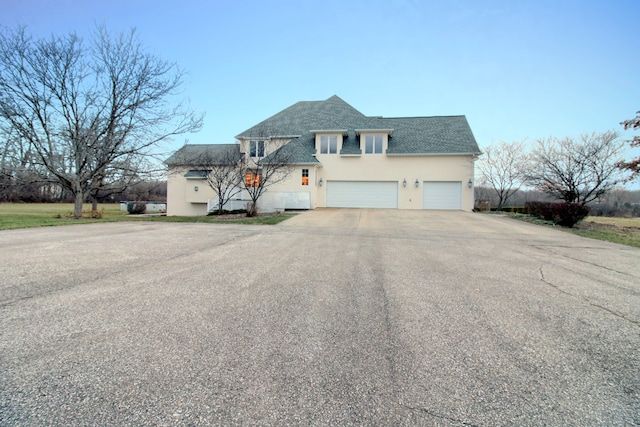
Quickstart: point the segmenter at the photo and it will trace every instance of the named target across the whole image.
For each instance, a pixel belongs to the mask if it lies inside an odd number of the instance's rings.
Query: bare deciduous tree
[[[515,141],[511,143],[501,141],[495,145],[487,146],[483,154],[478,163],[478,167],[485,180],[486,185],[491,186],[496,193],[498,200],[497,210],[501,210],[511,196],[518,192],[524,182],[526,169],[526,163],[529,157],[526,153],[524,141]]]
[[[625,180],[618,166],[622,161],[624,150],[624,143],[618,140],[618,133],[611,131],[602,133],[583,134],[579,140],[567,137],[563,139],[550,138],[537,141],[537,145],[532,152],[532,163],[527,175],[527,182],[551,196],[569,203],[579,203],[584,204],[597,199]]]
[[[133,31],[113,37],[104,27],[96,28],[88,46],[75,34],[36,40],[28,35],[23,27],[13,30],[0,29],[0,126],[13,132],[29,144],[34,164],[45,169],[49,178],[72,194],[75,200],[74,217],[80,217],[85,199],[118,180],[118,176],[143,174],[141,158],[151,156],[159,143],[175,135],[200,130],[202,117],[196,115],[181,103],[173,104],[173,98],[181,87],[184,74],[177,66],[144,51]]]
[[[0,128],[0,168],[0,201],[39,201],[43,200],[52,201],[47,198],[48,192],[54,188],[48,183],[46,170],[34,164],[32,153],[28,144],[14,132],[5,132]]]
[[[207,183],[213,190],[216,194],[218,201],[217,208],[218,212],[222,212],[226,204],[243,190],[244,171],[242,157],[237,144],[226,144],[209,147],[213,149],[200,153],[191,164],[206,171],[205,179]]]
[[[628,170],[632,172],[632,177],[636,177],[640,176],[640,156],[628,162],[623,162],[620,164],[620,168]],[[638,111],[635,118],[621,122],[625,130],[635,130],[640,129],[640,111]],[[640,148],[640,135],[635,135],[629,142],[632,148]]]
[[[257,204],[261,196],[273,185],[283,181],[289,176],[294,168],[292,163],[293,155],[292,146],[288,144],[286,140],[274,138],[270,139],[266,138],[255,138],[255,143],[263,141],[266,157],[261,156],[257,153],[257,157],[253,157],[251,152],[245,157],[243,167],[245,178],[243,181],[243,187],[247,192],[251,201],[247,209],[247,216],[254,216],[258,213]],[[255,150],[259,150],[258,146]]]

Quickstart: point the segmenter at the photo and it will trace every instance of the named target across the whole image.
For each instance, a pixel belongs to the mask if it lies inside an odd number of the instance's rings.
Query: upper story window
[[[251,140],[250,143],[250,157],[255,158],[255,157],[259,158],[264,157],[264,153],[265,153],[264,147],[265,141],[263,140]]]
[[[382,154],[383,146],[383,135],[378,134],[376,135],[365,135],[365,154]]]
[[[337,154],[338,138],[337,136],[321,135],[320,138],[320,154]]]

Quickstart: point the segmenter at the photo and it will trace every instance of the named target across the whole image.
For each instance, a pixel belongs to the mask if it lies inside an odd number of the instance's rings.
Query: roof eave
[[[322,129],[318,130],[312,130],[308,131],[311,133],[318,134],[333,134],[338,133],[344,135],[342,136],[347,136],[348,134],[348,129]]]
[[[476,156],[482,153],[477,152],[472,152],[450,153],[388,153],[387,151],[386,155],[389,156]]]
[[[369,133],[378,133],[383,132],[381,133],[386,133],[391,136],[393,133],[394,129],[384,128],[380,129],[376,128],[371,128],[373,129],[354,129],[356,135],[360,135],[362,132]]]
[[[293,139],[301,137],[303,135],[281,135],[259,136],[252,136],[238,135],[234,137],[239,140],[252,140],[261,139],[265,140],[276,139]]]

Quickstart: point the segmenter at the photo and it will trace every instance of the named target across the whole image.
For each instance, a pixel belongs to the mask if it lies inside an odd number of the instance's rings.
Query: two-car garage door
[[[328,181],[326,191],[327,203],[327,207],[356,208],[398,208],[398,182],[389,182],[339,181]]]

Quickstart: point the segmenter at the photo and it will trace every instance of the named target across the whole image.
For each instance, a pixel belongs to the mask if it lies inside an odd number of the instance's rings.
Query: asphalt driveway
[[[93,224],[0,232],[0,425],[435,425],[439,426],[552,425],[640,425],[640,250],[592,240],[500,217],[460,212],[325,209],[308,212],[275,226],[145,223]]]

